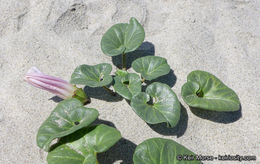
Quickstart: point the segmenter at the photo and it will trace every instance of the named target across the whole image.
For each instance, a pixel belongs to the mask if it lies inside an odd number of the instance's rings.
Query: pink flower
[[[32,67],[27,73],[25,76],[25,80],[30,84],[38,88],[46,90],[54,94],[63,99],[65,99],[70,98],[74,96],[76,91],[78,88],[75,86],[74,86],[68,82],[59,78],[51,76],[45,74],[40,71],[36,67]]]

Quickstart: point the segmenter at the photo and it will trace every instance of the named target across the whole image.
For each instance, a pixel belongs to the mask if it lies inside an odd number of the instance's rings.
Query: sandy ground
[[[100,42],[103,34],[111,25],[121,22],[127,22],[132,16],[137,18],[144,26],[146,33],[145,42],[139,50],[131,55],[155,55],[167,58],[172,71],[167,75],[157,80],[168,83],[176,93],[183,106],[181,122],[175,129],[168,129],[163,125],[149,126],[135,114],[127,102],[119,97],[112,97],[100,89],[85,88],[92,98],[92,102],[89,106],[98,109],[102,121],[113,125],[120,130],[124,138],[108,152],[99,156],[100,164],[121,163],[130,164],[133,152],[136,146],[146,139],[153,137],[162,137],[175,140],[198,154],[215,156],[228,154],[255,155],[260,159],[260,103],[260,5],[260,1],[254,0],[98,0],[0,0],[0,152],[0,164],[46,164],[46,154],[37,147],[36,142],[37,131],[42,122],[46,119],[57,103],[50,99],[53,95],[44,91],[34,88],[23,81],[23,76],[31,66],[36,66],[43,72],[68,80],[75,67],[81,64],[88,64],[92,65],[104,62],[114,64],[113,72],[119,64],[119,58],[111,58],[103,54],[100,47]],[[183,101],[180,93],[181,87],[186,81],[187,73],[197,69],[203,70],[213,73],[238,94],[241,102],[241,111],[233,113],[223,113],[199,111],[192,111]],[[216,161],[206,163],[233,163]]]

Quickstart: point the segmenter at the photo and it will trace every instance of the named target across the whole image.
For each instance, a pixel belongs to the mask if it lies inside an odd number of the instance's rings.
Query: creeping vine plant
[[[44,74],[35,67],[29,70],[25,77],[26,81],[34,86],[51,92],[64,100],[59,103],[47,119],[43,122],[38,131],[37,138],[37,145],[41,148],[48,152],[47,160],[49,164],[98,164],[97,154],[106,151],[116,143],[121,137],[120,132],[116,129],[103,124],[93,125],[99,114],[96,109],[83,107],[90,100],[82,89],[75,86],[78,85],[84,85],[90,87],[102,87],[113,95],[117,94],[128,100],[133,110],[141,119],[150,124],[166,123],[168,127],[174,127],[179,123],[181,112],[181,105],[176,95],[168,85],[158,82],[154,82],[147,86],[147,81],[155,80],[159,77],[168,74],[171,69],[165,58],[157,56],[149,56],[141,57],[132,62],[132,67],[135,73],[127,71],[126,66],[126,55],[135,50],[143,43],[145,37],[144,28],[135,18],[131,18],[129,24],[125,23],[120,23],[113,26],[103,35],[101,42],[101,48],[104,54],[111,56],[122,55],[122,69],[117,70],[114,76],[111,75],[112,67],[109,63],[103,63],[95,65],[81,65],[76,68],[71,76],[70,83],[58,78]],[[184,100],[189,106],[208,110],[223,111],[234,111],[239,110],[240,104],[238,97],[235,92],[222,83],[218,78],[211,74],[203,71],[193,71],[188,75],[187,82],[183,85],[181,93]],[[194,156],[195,154],[181,145],[171,140],[159,138],[153,138],[145,141],[136,147],[133,157],[134,164],[165,164],[180,163],[184,162],[177,159],[177,154],[182,154]],[[53,144],[54,139],[59,139],[57,143]],[[112,84],[114,92],[108,86]],[[194,161],[191,163],[199,163],[199,161]]]

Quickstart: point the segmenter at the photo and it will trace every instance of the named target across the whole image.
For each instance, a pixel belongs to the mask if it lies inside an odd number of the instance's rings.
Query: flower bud
[[[63,99],[73,98],[72,97],[79,99],[82,103],[86,104],[85,103],[89,102],[89,100],[85,93],[81,88],[77,88],[77,87],[62,79],[55,77],[47,75],[41,72],[38,68],[34,67],[32,67],[26,74],[24,79],[30,84],[36,87],[50,92]]]

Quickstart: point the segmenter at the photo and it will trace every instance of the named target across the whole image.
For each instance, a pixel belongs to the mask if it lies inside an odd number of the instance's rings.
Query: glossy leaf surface
[[[109,56],[115,56],[119,55],[123,53],[127,53],[135,50],[141,45],[144,40],[145,34],[144,30],[142,26],[135,18],[131,18],[129,24],[123,23],[117,24],[112,26],[103,36],[101,42],[101,48],[104,54],[108,55]]]
[[[171,89],[168,85],[157,82],[154,82],[146,88],[146,93],[143,92],[139,93],[132,97],[131,104],[132,109],[136,112],[138,116],[148,123],[153,124],[155,124],[165,122],[171,126],[172,127],[176,126],[180,118],[180,104],[178,99],[176,95]],[[153,101],[152,103],[148,103],[152,97]]]
[[[89,65],[81,65],[76,68],[71,77],[71,81],[69,81],[73,84],[79,84],[86,85],[90,87],[100,87],[108,85],[112,82],[112,77],[110,74],[112,70],[112,66],[111,65],[106,63],[101,63],[103,64],[98,64],[93,66]]]
[[[98,115],[99,115],[97,110],[96,109],[83,107],[82,103],[78,100],[74,98],[66,100],[64,100],[59,103],[47,119],[48,120],[45,120],[41,126],[38,131],[37,138],[37,144],[41,149],[42,147],[45,151],[49,151],[50,144],[55,138],[59,138],[70,134],[80,129],[89,125],[94,121],[97,119]]]
[[[110,127],[106,125],[101,124],[94,127],[90,127],[86,129],[83,129],[63,138],[62,139],[60,145],[50,152],[48,154],[47,158],[48,164],[96,164],[97,160],[95,154],[107,151],[111,147],[121,138],[121,134],[117,129]]]
[[[160,138],[153,138],[145,141],[138,145],[135,150],[133,158],[134,164],[182,164],[186,163],[191,164],[198,164],[201,162],[199,161],[193,160],[191,161],[177,160],[177,156],[180,155],[186,155],[193,156],[195,159],[195,154],[183,146],[172,140]]]
[[[158,56],[144,56],[146,57],[139,58],[135,60],[132,64],[133,69],[137,72],[141,74],[143,78],[144,78],[147,80],[152,80],[164,75],[168,74],[170,71],[170,67],[168,64],[166,59]]]
[[[221,81],[215,76],[207,72],[198,70],[190,73],[187,78],[187,82],[183,85],[181,93],[184,100],[189,106],[208,110],[219,111],[236,111],[240,109],[240,103],[239,99],[237,95],[233,90],[229,88]]]
[[[116,76],[114,79],[115,81],[114,88],[117,93],[126,99],[131,100],[132,96],[136,94],[137,93],[141,92],[142,83],[140,78],[137,74],[133,73],[129,73],[125,71],[119,70],[116,72]]]

